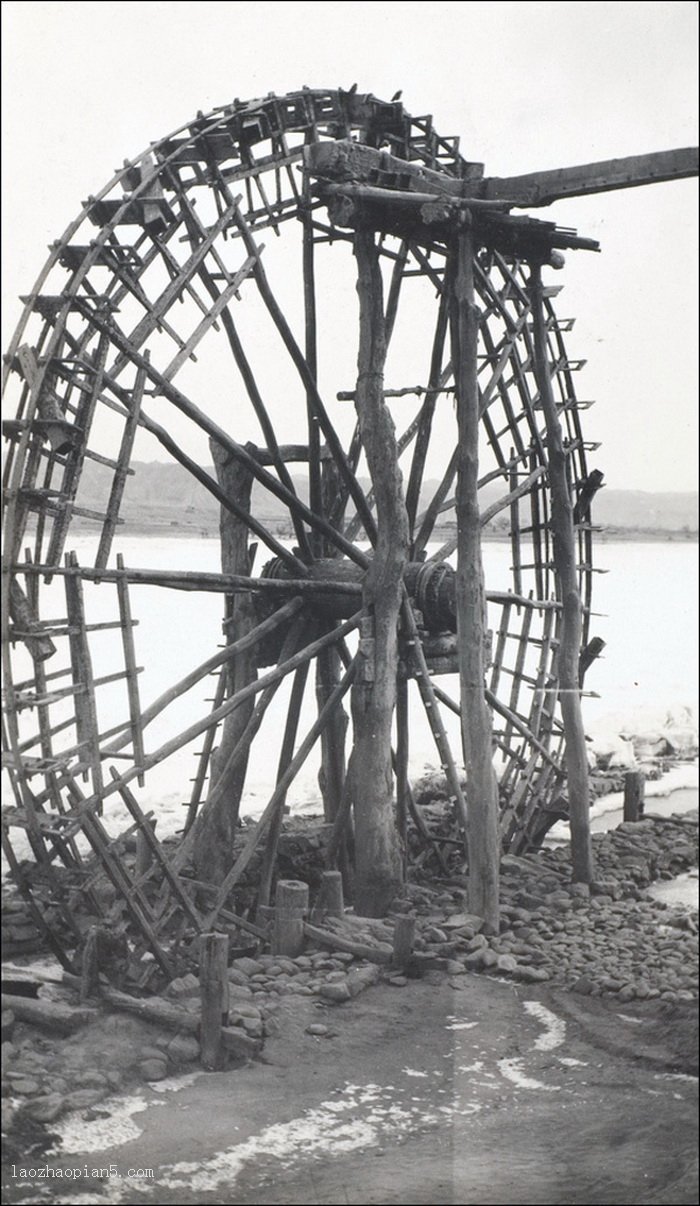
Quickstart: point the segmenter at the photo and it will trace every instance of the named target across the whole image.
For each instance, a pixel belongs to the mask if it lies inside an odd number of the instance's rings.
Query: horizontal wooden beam
[[[402,160],[383,151],[340,139],[331,143],[317,143],[305,149],[305,169],[311,176],[345,185],[360,183],[398,194],[429,194],[431,198],[474,199],[507,202],[515,208],[545,206],[562,197],[590,194],[691,177],[698,174],[698,148],[681,148],[513,176],[462,179]]]
[[[478,196],[483,199],[508,200],[516,207],[534,207],[547,205],[560,198],[585,195],[698,176],[698,147],[664,151],[502,178],[494,177],[483,180],[478,187]]]

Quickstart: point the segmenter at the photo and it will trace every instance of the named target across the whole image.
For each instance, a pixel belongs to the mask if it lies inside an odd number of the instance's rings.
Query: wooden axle
[[[404,580],[408,593],[423,616],[423,626],[431,633],[456,632],[455,589],[455,572],[448,563],[411,562],[405,567]],[[363,568],[348,560],[321,558],[309,567],[309,582],[314,582],[313,604],[318,611],[333,618],[347,619],[357,607],[357,595],[347,589],[354,584],[362,585],[365,575]],[[291,576],[280,559],[274,559],[263,566],[262,581],[282,581]],[[329,584],[328,594],[324,594],[318,585],[326,580]],[[294,588],[290,577],[290,591]]]

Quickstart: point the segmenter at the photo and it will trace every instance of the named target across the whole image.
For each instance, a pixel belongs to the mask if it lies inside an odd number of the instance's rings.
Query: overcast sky
[[[694,2],[636,3],[325,3],[51,2],[4,0],[3,13],[4,274],[3,346],[19,318],[18,294],[29,292],[47,254],[46,245],[62,233],[86,196],[99,190],[119,164],[196,114],[231,100],[308,87],[358,86],[388,100],[399,87],[408,112],[433,114],[440,133],[461,135],[463,155],[485,163],[487,174],[502,175],[697,144],[697,7]],[[685,491],[696,488],[697,408],[697,181],[691,180],[557,203],[550,216],[601,241],[603,254],[568,253],[558,311],[578,318],[567,345],[572,355],[589,360],[577,382],[580,396],[598,401],[584,417],[587,437],[605,442],[596,460],[612,487]]]

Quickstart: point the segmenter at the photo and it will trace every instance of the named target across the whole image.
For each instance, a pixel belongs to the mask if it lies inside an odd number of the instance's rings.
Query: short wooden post
[[[304,920],[308,912],[309,896],[309,889],[307,884],[300,881],[281,880],[277,883],[275,903],[275,921],[273,939],[273,953],[293,958],[301,954],[304,946]]]
[[[200,965],[201,1027],[200,1032],[201,1064],[206,1070],[217,1071],[223,1067],[225,1056],[222,1031],[228,1020],[229,998],[229,988],[227,974],[229,940],[228,935],[215,932],[201,934],[199,947]]]
[[[623,817],[625,822],[630,821],[635,822],[642,818],[644,810],[645,776],[644,771],[633,771],[625,772],[624,781],[624,794]]]
[[[341,872],[336,870],[322,872],[322,879],[317,899],[314,907],[312,920],[317,924],[325,915],[337,918],[342,918],[344,911],[343,880]]]
[[[396,966],[403,966],[411,956],[413,949],[416,920],[414,916],[403,914],[396,918],[394,931],[392,964]]]

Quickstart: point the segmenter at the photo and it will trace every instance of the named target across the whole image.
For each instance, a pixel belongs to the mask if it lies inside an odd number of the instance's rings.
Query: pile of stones
[[[467,881],[463,877],[407,885],[386,919],[326,918],[323,927],[329,934],[329,950],[309,945],[297,959],[265,954],[235,958],[229,969],[229,1025],[260,1041],[277,1034],[297,1001],[307,1034],[319,1039],[335,1034],[328,1008],[341,1007],[379,980],[404,989],[416,977],[463,987],[470,972],[504,977],[525,985],[545,984],[595,996],[613,994],[621,1003],[633,1000],[692,1001],[698,994],[698,914],[657,901],[646,890],[654,879],[673,876],[697,865],[698,813],[666,818],[649,818],[594,837],[594,852],[599,878],[590,885],[571,883],[568,848],[549,849],[524,857],[504,856],[501,871],[501,923],[498,935],[485,935],[483,919],[466,911]],[[200,1045],[191,1033],[172,1034],[123,1015],[102,1016],[83,1031],[63,1040],[48,1039],[3,1013],[2,1068],[6,1118],[19,1110],[37,1122],[50,1123],[67,1111],[80,1110],[89,1118],[105,1097],[140,1080],[152,1082],[197,1065]],[[402,968],[391,967],[395,917],[407,914],[416,917],[414,953]],[[165,998],[194,1013],[200,1009],[199,980],[190,973],[170,983]],[[367,959],[333,948],[333,937],[370,949]],[[110,1068],[110,1035],[120,1056]],[[99,1041],[89,1040],[92,1027],[99,1028]],[[85,1051],[95,1050],[93,1064]]]

